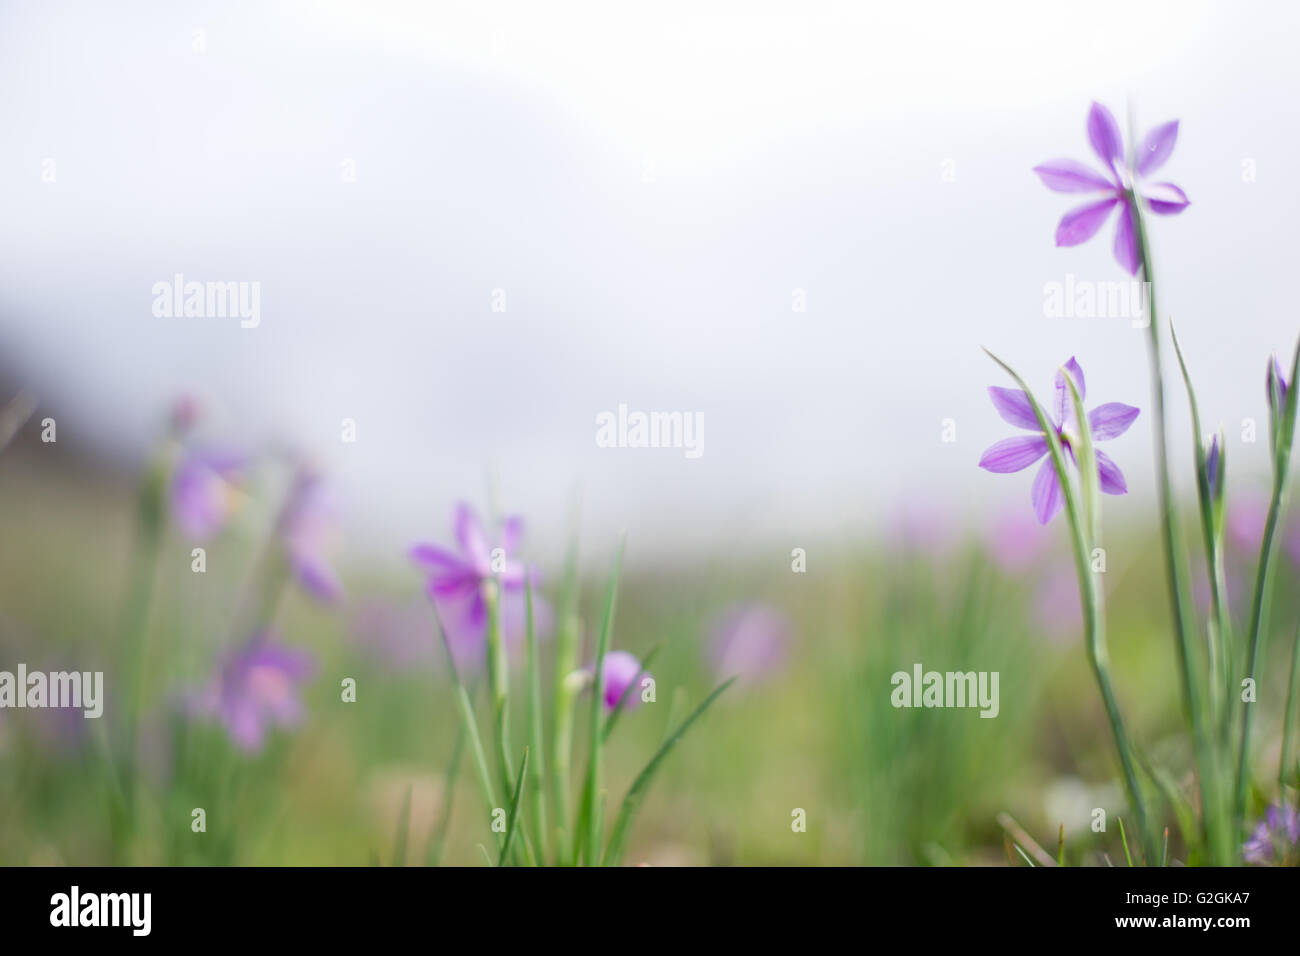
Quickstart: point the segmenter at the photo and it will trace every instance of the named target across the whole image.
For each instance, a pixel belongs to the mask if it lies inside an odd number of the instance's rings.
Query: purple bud
[[[614,710],[627,692],[624,709],[634,709],[640,702],[640,696],[637,688],[632,686],[641,670],[641,664],[637,657],[625,651],[615,651],[606,654],[603,661],[604,690],[603,703],[607,710]]]
[[[1217,502],[1221,499],[1222,491],[1221,451],[1217,433],[1212,439],[1206,455],[1206,471],[1211,500]]]

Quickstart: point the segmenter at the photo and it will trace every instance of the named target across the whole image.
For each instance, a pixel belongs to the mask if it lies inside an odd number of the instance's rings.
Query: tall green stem
[[[1293,643],[1291,667],[1288,682],[1288,692],[1283,721],[1283,731],[1278,774],[1279,802],[1284,801],[1287,769],[1287,759],[1290,752],[1291,738],[1295,716],[1295,709],[1297,693],[1297,683],[1300,679],[1300,628],[1299,626]]]
[[[1173,499],[1169,467],[1164,385],[1160,350],[1161,328],[1151,256],[1140,198],[1131,187],[1120,215],[1130,215],[1138,246],[1142,270],[1149,294],[1149,355],[1152,380],[1158,493],[1166,571],[1185,708],[1191,720],[1202,808],[1202,825],[1207,845],[1217,862],[1226,864],[1227,840],[1222,830],[1216,790],[1214,764],[1206,735],[1193,653],[1191,622],[1196,617],[1184,582],[1188,579],[1184,552]]]

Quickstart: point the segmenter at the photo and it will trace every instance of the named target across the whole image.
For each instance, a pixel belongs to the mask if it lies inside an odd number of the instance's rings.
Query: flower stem
[[[1225,866],[1230,843],[1222,827],[1213,761],[1205,731],[1191,633],[1191,622],[1195,616],[1185,584],[1187,577],[1184,552],[1174,506],[1169,468],[1164,388],[1160,347],[1161,325],[1157,304],[1151,254],[1142,211],[1141,199],[1131,187],[1120,215],[1130,215],[1138,244],[1142,271],[1149,290],[1149,354],[1152,380],[1157,471],[1157,487],[1167,576],[1185,708],[1190,718],[1202,808],[1202,828],[1212,859]]]

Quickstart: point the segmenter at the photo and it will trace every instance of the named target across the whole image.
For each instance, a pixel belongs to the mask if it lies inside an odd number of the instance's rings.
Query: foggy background
[[[31,387],[67,442],[118,468],[139,466],[177,394],[198,394],[209,413],[203,436],[254,450],[288,440],[327,467],[359,546],[388,554],[416,539],[446,538],[450,502],[484,499],[485,474],[495,474],[502,506],[530,517],[530,534],[558,547],[574,489],[581,488],[585,531],[598,551],[623,527],[635,552],[667,554],[775,541],[787,549],[824,536],[884,532],[908,516],[978,526],[1007,509],[1028,513],[1032,473],[992,476],[975,467],[983,448],[1012,432],[988,404],[984,386],[1007,383],[978,347],[988,345],[1044,391],[1057,365],[1074,354],[1086,371],[1090,405],[1119,400],[1144,409],[1134,429],[1106,449],[1125,471],[1132,494],[1105,502],[1113,522],[1153,499],[1146,333],[1119,319],[1046,319],[1044,283],[1127,278],[1111,256],[1113,221],[1083,247],[1055,249],[1056,221],[1085,198],[1048,192],[1030,168],[1058,156],[1097,165],[1084,133],[1090,101],[1107,103],[1125,128],[1182,120],[1176,151],[1156,178],[1180,184],[1193,203],[1180,217],[1151,217],[1161,312],[1174,315],[1197,385],[1205,426],[1227,425],[1231,484],[1263,470],[1268,441],[1240,442],[1241,419],[1265,420],[1264,366],[1271,350],[1289,358],[1300,324],[1295,302],[1300,11],[1292,4],[699,4],[261,3],[51,4],[4,1],[0,15],[0,384]],[[244,330],[236,318],[154,318],[152,286],[178,272],[189,280],[261,282],[261,326]],[[703,413],[705,454],[595,447],[595,417],[618,408]],[[1180,487],[1192,489],[1182,387],[1169,350],[1170,426]],[[356,419],[357,442],[340,442],[341,419]],[[940,442],[942,419],[956,420],[957,442]],[[492,312],[493,290],[505,290],[506,312]]]

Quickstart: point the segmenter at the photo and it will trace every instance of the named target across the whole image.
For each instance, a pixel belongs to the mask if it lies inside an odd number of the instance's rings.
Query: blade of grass
[[[625,796],[614,825],[610,840],[601,863],[605,865],[618,865],[624,850],[628,830],[647,789],[663,760],[697,720],[737,678],[732,677],[721,684],[688,716],[659,749],[638,775]]]
[[[589,715],[589,739],[590,751],[584,789],[576,832],[582,841],[585,858],[589,865],[599,865],[601,843],[596,810],[596,804],[600,783],[603,737],[600,724],[604,693],[603,661],[608,651],[615,610],[618,581],[625,544],[625,534],[621,534],[618,542],[608,585],[605,608],[594,664],[591,705]]]
[[[560,600],[554,662],[552,709],[551,789],[555,820],[555,861],[557,865],[569,865],[575,862],[573,834],[569,830],[570,810],[569,799],[576,691],[569,683],[569,676],[578,669],[578,637],[580,630],[578,611],[579,588],[577,574],[579,540],[578,529],[578,506],[575,500],[572,518],[572,527]]]
[[[519,772],[515,785],[507,819],[507,828],[498,860],[497,866],[503,866],[510,851],[514,835],[518,826],[519,811],[523,794],[525,777],[529,759],[529,748],[525,747],[522,758]]]
[[[526,632],[527,734],[532,754],[529,782],[531,793],[530,809],[532,818],[532,836],[538,858],[543,862],[547,859],[547,812],[545,790],[542,713],[538,652],[534,618],[533,577],[531,569],[526,576]]]
[[[1117,817],[1120,831],[1122,845],[1124,852],[1127,865],[1131,868],[1133,864],[1128,844],[1122,817]]]
[[[437,606],[433,604],[433,611],[439,635],[444,648],[453,685],[462,725],[467,735],[482,794],[487,805],[489,820],[497,805],[496,798],[490,771],[470,699],[460,678]]]

